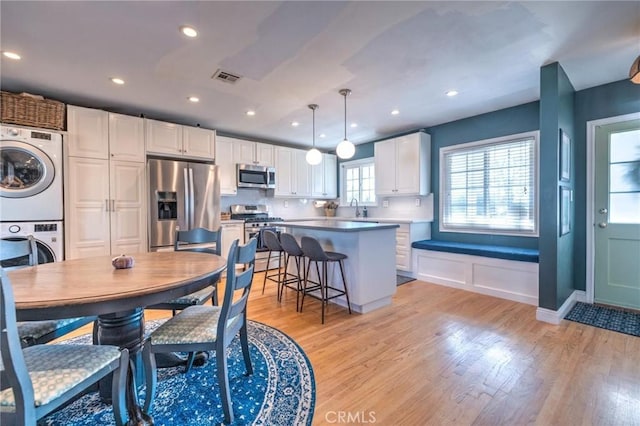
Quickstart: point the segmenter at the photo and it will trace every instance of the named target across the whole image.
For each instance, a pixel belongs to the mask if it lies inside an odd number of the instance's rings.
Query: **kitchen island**
[[[317,239],[325,250],[344,253],[349,257],[345,262],[345,272],[352,310],[363,314],[390,304],[396,289],[396,229],[400,225],[389,223],[374,223],[337,220],[310,220],[308,221],[294,221],[278,223],[277,226],[283,227],[300,241],[302,236],[309,236]],[[340,288],[341,279],[338,266],[329,271],[330,281]],[[332,300],[346,308],[346,300],[343,296]],[[314,267],[310,278],[316,280]]]

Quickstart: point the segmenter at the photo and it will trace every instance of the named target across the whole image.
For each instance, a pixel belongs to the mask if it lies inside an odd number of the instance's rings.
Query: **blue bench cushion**
[[[432,240],[417,241],[412,243],[412,247],[418,249],[465,254],[488,257],[537,263],[539,260],[539,251],[536,249],[530,249],[491,245],[474,244]]]

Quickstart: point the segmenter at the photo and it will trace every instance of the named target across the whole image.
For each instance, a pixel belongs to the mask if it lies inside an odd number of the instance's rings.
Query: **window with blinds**
[[[536,236],[538,232],[537,217],[537,189],[538,175],[537,146],[538,132],[529,133],[442,148],[440,158],[441,171],[440,194],[440,229],[444,231]]]

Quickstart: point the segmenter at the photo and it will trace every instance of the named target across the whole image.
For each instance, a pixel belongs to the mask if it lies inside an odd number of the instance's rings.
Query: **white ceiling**
[[[358,128],[347,128],[349,138],[357,144],[539,99],[539,67],[558,60],[577,90],[624,79],[640,50],[640,1],[507,2],[334,1],[182,2],[140,1],[31,2],[1,0],[0,5],[1,49],[20,53],[23,60],[15,61],[2,57],[0,81],[3,90],[35,93],[77,104],[215,129],[221,132],[289,144],[310,145],[312,136],[310,103],[320,104],[316,114],[316,134],[325,133],[327,137],[315,141],[320,148],[333,149],[344,133],[344,105],[338,89],[349,88],[353,93],[348,99],[348,122],[358,122]],[[219,67],[243,76],[234,86],[210,79]],[[193,25],[199,32],[199,37],[190,40],[178,31],[181,25]],[[108,80],[117,75],[127,82],[119,87]],[[444,95],[451,88],[461,93],[452,99]],[[192,95],[202,99],[197,105],[186,101]],[[255,109],[256,117],[245,116],[247,109]],[[293,120],[301,123],[296,129],[290,125]],[[389,114],[396,107],[400,115]]]

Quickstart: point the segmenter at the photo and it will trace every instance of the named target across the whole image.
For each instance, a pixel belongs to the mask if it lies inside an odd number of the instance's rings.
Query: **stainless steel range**
[[[258,238],[258,245],[256,257],[255,271],[263,271],[267,269],[274,269],[278,267],[277,257],[272,256],[272,258],[268,268],[266,263],[268,255],[268,250],[264,245],[262,241],[262,233],[265,230],[270,230],[278,234],[284,230],[280,227],[274,226],[271,223],[282,222],[282,218],[269,216],[268,205],[257,204],[259,205],[230,205],[231,219],[236,220],[244,220],[245,242],[254,237]]]

